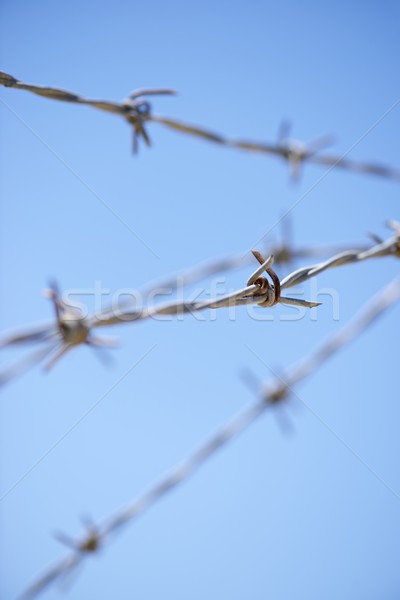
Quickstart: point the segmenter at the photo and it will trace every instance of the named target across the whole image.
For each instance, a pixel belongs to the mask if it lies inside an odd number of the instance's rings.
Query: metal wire
[[[306,358],[291,367],[277,380],[260,385],[258,392],[259,399],[244,409],[213,435],[184,461],[164,476],[133,502],[96,527],[91,526],[86,536],[72,544],[74,551],[51,568],[22,594],[21,599],[27,600],[34,597],[50,585],[78,566],[86,556],[98,550],[127,524],[141,515],[192,475],[221,448],[244,431],[268,409],[271,405],[283,400],[291,393],[292,387],[313,373],[330,357],[358,336],[392,305],[400,299],[400,278],[396,278],[382,290],[348,323]]]
[[[283,279],[281,285],[282,289],[289,288],[299,284],[317,275],[330,268],[344,265],[357,263],[371,258],[375,258],[392,255],[396,257],[400,257],[400,224],[395,221],[389,221],[388,226],[396,232],[385,241],[379,242],[373,246],[366,250],[361,251],[357,250],[352,250],[341,252],[327,260],[310,266],[298,269]]]
[[[45,358],[49,358],[45,368],[49,371],[61,357],[79,345],[84,344],[92,347],[103,346],[114,346],[116,341],[95,336],[93,332],[96,328],[144,320],[153,317],[167,315],[175,316],[207,310],[246,305],[258,305],[264,308],[271,308],[278,303],[311,308],[320,303],[282,296],[281,291],[310,279],[330,268],[355,263],[372,258],[390,256],[400,257],[400,225],[392,220],[389,225],[396,232],[385,241],[376,243],[366,250],[351,250],[339,253],[327,260],[295,270],[281,281],[271,266],[273,259],[272,255],[265,261],[259,252],[253,250],[253,255],[261,264],[248,279],[245,287],[217,298],[205,300],[175,300],[169,303],[114,310],[109,309],[84,318],[79,311],[68,306],[61,298],[60,293],[54,284],[48,295],[53,303],[56,316],[56,322],[46,324],[41,328],[36,327],[23,333],[7,336],[0,341],[0,348],[34,342],[45,343],[49,349],[31,355],[0,373],[0,386],[10,381],[14,376],[19,375]],[[264,270],[269,277],[260,276]]]
[[[176,131],[235,149],[240,149],[245,151],[278,156],[287,162],[291,170],[292,178],[298,178],[301,166],[306,162],[344,169],[364,174],[369,174],[400,181],[400,169],[393,168],[373,163],[358,162],[339,155],[321,155],[320,151],[332,142],[331,136],[323,136],[307,144],[297,140],[290,140],[286,132],[280,135],[276,144],[272,144],[250,141],[232,139],[197,125],[188,124],[174,119],[152,114],[150,104],[146,97],[150,95],[172,95],[177,93],[170,89],[140,89],[133,92],[125,99],[120,102],[87,99],[79,95],[62,89],[28,84],[18,80],[8,73],[0,72],[0,85],[28,91],[37,95],[55,100],[86,105],[124,117],[133,128],[133,151],[137,152],[139,138],[143,138],[147,146],[151,145],[150,139],[145,128],[145,123],[149,122],[158,123]]]

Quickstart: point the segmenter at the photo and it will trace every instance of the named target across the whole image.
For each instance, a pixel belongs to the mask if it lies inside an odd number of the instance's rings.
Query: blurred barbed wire
[[[62,297],[56,283],[52,283],[46,294],[53,304],[55,315],[55,321],[31,328],[16,334],[11,334],[0,339],[0,349],[30,343],[38,343],[44,346],[0,373],[0,385],[3,385],[36,364],[47,358],[45,370],[49,370],[68,352],[80,345],[85,344],[98,351],[116,345],[116,339],[101,337],[92,333],[96,328],[138,321],[158,316],[176,316],[205,310],[247,305],[257,305],[264,308],[274,306],[279,303],[310,308],[316,307],[319,303],[280,295],[282,291],[304,282],[331,268],[360,262],[368,259],[389,256],[400,257],[400,224],[392,219],[388,224],[395,233],[383,242],[375,236],[376,243],[366,249],[353,249],[339,252],[327,260],[297,269],[281,280],[272,268],[273,254],[265,260],[259,251],[252,250],[253,257],[261,264],[247,280],[246,286],[238,290],[205,300],[191,300],[179,299],[166,303],[159,303],[153,306],[146,306],[118,308],[114,306],[89,316],[82,315],[82,311],[71,305]],[[208,269],[195,271],[197,276],[206,276],[216,268],[211,264]],[[190,280],[190,269],[186,274],[186,282]],[[177,282],[169,280],[172,290]],[[269,277],[263,276],[264,270]]]
[[[43,97],[55,100],[85,105],[121,116],[126,119],[133,128],[133,151],[137,153],[139,141],[142,137],[146,145],[151,146],[151,140],[144,125],[150,122],[157,123],[179,132],[232,148],[252,152],[278,156],[287,162],[290,168],[293,179],[298,179],[301,167],[306,162],[344,169],[360,173],[374,175],[400,181],[400,168],[393,168],[383,165],[365,162],[360,162],[349,159],[344,155],[338,155],[320,154],[320,152],[333,143],[333,137],[329,135],[324,135],[307,143],[289,138],[289,126],[287,122],[282,122],[276,143],[268,143],[230,138],[202,127],[152,113],[152,106],[146,97],[157,95],[176,95],[176,90],[160,88],[135,90],[120,102],[89,99],[74,93],[61,89],[24,83],[7,73],[0,71],[0,85],[27,91]]]
[[[68,555],[35,581],[21,596],[21,600],[27,600],[36,596],[54,582],[63,580],[72,573],[89,554],[95,553],[107,543],[121,529],[149,509],[166,495],[185,481],[220,449],[245,430],[269,408],[286,399],[293,393],[293,387],[312,374],[329,358],[357,337],[392,305],[400,299],[400,278],[397,277],[364,306],[356,316],[307,357],[285,370],[279,377],[258,386],[256,390],[258,400],[242,410],[180,464],[164,476],[133,502],[99,525],[91,523],[86,524],[87,534],[76,541],[65,535],[57,537],[72,548],[73,552]]]

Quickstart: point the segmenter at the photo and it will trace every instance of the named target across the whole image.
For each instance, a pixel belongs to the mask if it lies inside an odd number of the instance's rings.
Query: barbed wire
[[[67,353],[78,346],[84,344],[96,350],[116,346],[116,338],[106,338],[93,334],[95,328],[139,321],[158,316],[177,316],[209,309],[230,308],[235,306],[256,305],[268,309],[279,303],[289,305],[311,308],[318,306],[317,302],[282,296],[282,291],[311,279],[327,269],[360,262],[368,259],[389,256],[400,257],[400,224],[394,220],[387,222],[394,234],[384,241],[379,240],[368,249],[354,249],[340,252],[327,260],[296,270],[281,280],[272,268],[273,254],[265,260],[260,252],[253,250],[252,255],[261,264],[248,279],[244,288],[206,300],[176,300],[167,303],[135,308],[121,308],[113,307],[86,317],[77,308],[70,305],[63,299],[55,283],[45,292],[53,304],[56,320],[20,333],[6,336],[0,340],[0,349],[30,343],[44,343],[45,347],[34,352],[0,373],[0,386],[5,384],[31,367],[46,359],[45,371],[49,370]],[[186,280],[191,278],[188,270]],[[262,275],[265,271],[268,277]]]
[[[294,179],[298,178],[301,166],[306,162],[349,170],[360,173],[374,175],[400,181],[400,169],[372,163],[359,162],[349,159],[343,155],[321,155],[320,152],[333,142],[332,136],[326,135],[306,143],[296,140],[290,139],[287,123],[282,123],[276,144],[232,139],[199,126],[185,123],[178,120],[158,115],[152,113],[152,107],[146,96],[163,95],[176,95],[176,90],[160,88],[135,90],[120,102],[88,99],[74,93],[62,89],[28,84],[18,80],[10,74],[0,71],[0,85],[27,91],[50,99],[85,105],[121,116],[133,127],[133,150],[136,154],[138,147],[138,141],[142,138],[147,146],[152,145],[144,124],[150,122],[160,124],[179,132],[232,148],[252,152],[277,156],[285,160],[288,164]]]
[[[261,384],[257,390],[259,399],[245,408],[214,434],[185,460],[152,486],[132,503],[99,525],[89,524],[87,533],[82,539],[75,541],[66,536],[61,537],[63,541],[73,548],[73,552],[52,567],[22,594],[21,600],[27,600],[36,596],[51,584],[70,574],[88,555],[96,552],[126,525],[141,515],[191,476],[220,449],[244,431],[270,407],[290,396],[295,385],[312,374],[330,357],[352,341],[366,329],[393,304],[400,299],[400,279],[398,276],[382,290],[359,311],[356,316],[307,357],[287,369],[277,379]]]
[[[0,340],[0,348],[35,342],[45,343],[46,347],[32,354],[0,373],[0,386],[4,384],[44,359],[48,359],[44,370],[49,370],[68,352],[80,345],[84,344],[96,349],[115,345],[115,340],[94,335],[93,331],[96,327],[112,325],[142,320],[158,316],[176,316],[205,310],[252,304],[259,304],[265,306],[273,306],[278,303],[302,306],[311,308],[320,304],[299,299],[281,297],[279,279],[272,269],[273,255],[264,260],[260,254],[254,251],[254,255],[262,264],[249,278],[245,287],[217,298],[197,301],[183,300],[176,300],[165,304],[121,310],[109,309],[87,317],[82,316],[82,312],[64,301],[55,282],[44,292],[52,302],[56,317],[55,321],[22,333],[12,334]],[[260,277],[264,269],[274,283],[269,283],[266,277]]]
[[[149,283],[142,292],[143,295],[149,294],[154,288],[162,288],[175,289],[179,286],[187,286],[221,273],[236,269],[240,269],[252,264],[254,260],[254,256],[249,249],[241,253],[210,260],[177,272],[170,276],[158,278]],[[331,244],[300,246],[294,245],[290,219],[286,216],[282,221],[282,241],[277,243],[266,242],[262,249],[263,255],[274,255],[274,264],[279,265],[291,264],[298,259],[307,258],[319,258],[337,254],[345,251],[349,248],[349,244],[345,245]],[[370,245],[357,243],[351,247],[359,251],[370,249]],[[377,242],[376,235],[368,234],[370,238]]]

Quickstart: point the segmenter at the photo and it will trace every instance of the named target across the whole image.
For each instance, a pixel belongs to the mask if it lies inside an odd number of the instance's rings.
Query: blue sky
[[[271,412],[211,460],[197,475],[129,527],[118,538],[87,563],[66,597],[127,598],[294,598],[398,598],[400,579],[398,567],[400,510],[397,361],[399,305],[302,385],[289,408],[295,434],[284,436]],[[289,183],[287,166],[276,158],[235,152],[149,124],[152,150],[142,146],[138,157],[131,155],[131,131],[123,119],[85,107],[51,101],[20,90],[0,89],[1,142],[1,330],[52,318],[51,305],[40,295],[50,278],[56,277],[63,289],[90,288],[97,281],[111,290],[141,286],[152,279],[211,258],[236,253],[256,246],[266,233],[279,237],[279,217],[290,208],[296,242],[303,244],[364,242],[370,230],[386,237],[385,220],[398,217],[398,183],[306,164],[299,186]],[[238,137],[274,142],[282,118],[293,122],[293,136],[306,140],[331,132],[338,140],[331,150],[358,159],[399,166],[398,132],[400,115],[398,69],[400,8],[397,3],[237,2],[170,2],[58,3],[2,2],[1,69],[26,82],[64,88],[90,97],[119,100],[138,87],[173,87],[180,95],[153,99],[154,111]],[[109,369],[87,348],[78,348],[47,375],[37,367],[1,391],[1,491],[8,494],[1,502],[1,598],[15,598],[32,579],[67,551],[52,536],[58,530],[79,536],[84,513],[99,521],[128,503],[254,397],[237,375],[246,366],[263,379],[310,352],[399,271],[395,260],[390,258],[324,273],[304,294],[328,287],[338,295],[340,322],[333,319],[329,298],[318,310],[317,319],[281,320],[291,309],[276,307],[273,321],[251,319],[244,309],[232,320],[221,310],[214,319],[145,322],[110,329],[122,342]],[[226,289],[242,286],[249,274],[247,270],[227,275]],[[60,588],[53,587],[43,597],[60,598]],[[20,355],[9,352],[1,364]]]

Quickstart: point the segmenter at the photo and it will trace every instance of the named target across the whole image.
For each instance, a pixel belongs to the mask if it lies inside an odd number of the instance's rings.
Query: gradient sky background
[[[194,477],[124,531],[116,540],[87,562],[66,598],[217,599],[395,599],[400,591],[400,513],[398,345],[400,306],[396,306],[362,336],[304,383],[287,409],[296,431],[285,437],[271,412],[219,453]],[[287,166],[277,158],[232,151],[150,124],[153,149],[141,148],[138,158],[131,155],[131,131],[122,119],[90,108],[52,101],[22,91],[1,88],[1,330],[52,318],[51,305],[40,295],[50,277],[56,277],[63,289],[92,287],[97,279],[110,290],[140,286],[150,280],[204,260],[253,248],[268,231],[278,238],[280,215],[297,203],[291,215],[297,243],[363,243],[369,230],[386,237],[385,220],[398,217],[399,183],[306,164],[299,186],[289,183]],[[355,145],[349,156],[400,166],[399,142],[400,104],[382,117],[400,97],[398,70],[400,8],[397,2],[218,2],[37,2],[2,0],[1,69],[26,82],[64,88],[94,98],[120,100],[136,87],[173,86],[180,96],[154,99],[154,111],[240,137],[274,142],[282,118],[293,121],[293,136],[306,140],[331,132],[338,138],[332,150],[340,154]],[[398,264],[390,258],[323,273],[317,287],[337,290],[341,323],[333,320],[330,298],[318,310],[316,320],[283,321],[292,309],[275,307],[273,321],[252,320],[243,309],[232,322],[222,309],[215,318],[133,324],[109,329],[122,340],[111,367],[106,369],[88,348],[77,348],[47,376],[37,367],[5,388],[1,395],[1,491],[8,494],[1,502],[1,599],[13,599],[40,573],[67,552],[52,535],[61,530],[73,536],[82,534],[81,515],[88,514],[98,522],[129,502],[255,397],[237,375],[246,366],[263,379],[305,355],[348,319],[398,272]],[[227,275],[226,288],[244,285],[249,269]],[[62,592],[55,585],[42,598],[59,598]],[[3,353],[2,366],[22,353]],[[102,398],[94,410],[66,434]]]

